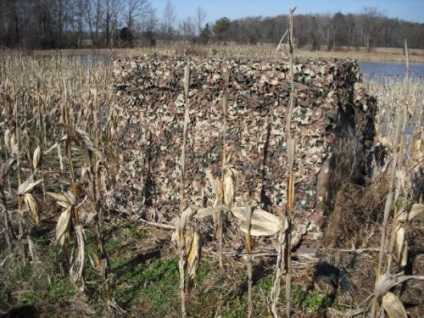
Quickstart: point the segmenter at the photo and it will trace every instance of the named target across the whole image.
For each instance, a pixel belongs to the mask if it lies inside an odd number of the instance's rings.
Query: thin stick
[[[15,85],[13,85],[14,89],[15,94],[16,92],[15,101],[15,106],[14,110],[15,122],[16,143],[17,151],[16,155],[17,157],[17,167],[18,185],[18,189],[21,184],[21,172],[20,174],[21,166],[20,152],[21,142],[21,135],[19,122],[18,115],[18,97],[15,89]],[[18,198],[18,238],[21,239],[23,235],[23,221],[22,200],[20,196]]]
[[[396,239],[396,235],[398,228],[398,224],[397,220],[399,209],[395,205],[395,209],[393,219],[392,229],[391,234],[390,241],[387,253],[387,260],[386,273],[390,273],[393,251]],[[407,111],[408,106],[406,97],[405,99],[404,107],[402,109],[402,124],[401,128],[399,152],[398,153],[399,159],[401,165],[405,158],[403,157],[405,145],[406,128],[408,120]],[[409,59],[408,48],[406,38],[404,42],[405,49],[406,61],[406,72],[404,81],[405,83],[405,95],[404,97],[408,96],[409,92]],[[403,198],[404,201],[407,198]]]
[[[247,265],[248,289],[248,313],[246,317],[251,318],[253,314],[253,310],[252,289],[252,279],[253,275],[252,266],[252,251],[253,247],[251,235],[251,224],[252,210],[250,206],[247,206],[246,209],[247,228],[247,232],[245,236],[246,238],[246,249],[247,253],[246,257]]]
[[[221,179],[222,195],[219,203],[222,207],[224,203],[224,193],[223,189],[224,185],[224,169],[227,162],[227,147],[226,143],[227,127],[227,89],[229,81],[229,75],[227,71],[225,74],[225,84],[223,94],[223,134],[222,138],[223,142],[222,151],[222,158]],[[218,250],[219,266],[222,270],[224,268],[223,263],[223,212],[224,214],[223,208],[219,210],[217,223],[218,221]]]
[[[183,213],[185,204],[185,156],[187,140],[187,134],[189,119],[189,93],[190,71],[189,64],[187,64],[185,68],[184,77],[185,101],[185,113],[184,117],[183,140],[181,156],[181,177],[180,200],[180,216]],[[180,285],[179,283],[181,302],[181,315],[183,318],[187,317],[186,308],[185,281],[185,269],[186,257],[184,248],[185,246],[184,242],[178,244],[179,263]],[[185,240],[185,233],[178,233],[182,236],[181,240]],[[185,231],[182,228],[181,231]]]
[[[293,170],[295,150],[295,142],[292,138],[291,129],[291,119],[294,107],[294,71],[293,60],[294,56],[293,51],[293,14],[296,8],[290,10],[289,23],[289,32],[290,64],[291,82],[290,105],[286,125],[287,145],[289,165],[289,175],[287,187],[287,212],[286,216],[288,221],[288,228],[286,232],[287,252],[286,264],[287,268],[286,279],[286,316],[290,318],[291,306],[291,282],[292,278],[291,237],[291,233],[294,203],[294,174]]]
[[[42,131],[43,123],[42,109],[41,105],[40,96],[40,80],[41,79],[37,78],[37,106],[38,112],[39,130]],[[44,169],[43,164],[44,163],[40,162],[40,171],[42,182],[42,189],[44,202],[46,199],[46,194],[44,176]],[[46,145],[47,144],[43,144],[43,140],[40,140],[41,145],[41,149],[45,149]]]
[[[386,199],[383,220],[381,228],[382,231],[380,243],[380,248],[378,261],[378,265],[376,271],[376,282],[381,274],[382,270],[383,260],[386,254],[385,250],[386,240],[386,236],[387,226],[388,220],[392,206],[394,193],[393,189],[399,152],[395,151],[393,156],[391,168],[390,173],[389,183],[389,187],[390,191]],[[402,118],[403,113],[397,116],[396,126],[395,130],[394,149],[398,149],[399,143]],[[375,318],[377,314],[378,298],[374,297],[372,305],[371,317]]]
[[[278,249],[275,274],[273,285],[270,295],[269,306],[271,312],[274,318],[279,317],[277,306],[279,299],[282,276],[286,270],[286,315],[290,317],[291,305],[290,299],[291,297],[291,272],[292,268],[291,263],[291,234],[290,230],[294,204],[294,176],[293,172],[294,154],[294,141],[291,135],[291,121],[294,105],[294,80],[293,76],[294,72],[293,61],[293,21],[292,17],[296,8],[290,9],[289,24],[289,29],[285,32],[289,35],[290,55],[291,90],[289,110],[286,119],[286,140],[289,163],[289,171],[287,189],[287,208],[282,221],[284,225],[278,236]]]

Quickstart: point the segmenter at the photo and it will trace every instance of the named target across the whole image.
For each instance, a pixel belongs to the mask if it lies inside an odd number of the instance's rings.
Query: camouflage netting
[[[179,159],[181,155],[184,111],[184,66],[189,63],[191,72],[190,89],[190,118],[186,158],[186,191],[190,206],[212,206],[214,197],[205,175],[205,168],[210,168],[215,175],[219,174],[222,152],[224,72],[229,72],[228,99],[228,149],[232,156],[231,163],[239,173],[235,204],[241,206],[246,204],[257,205],[269,210],[271,206],[284,207],[286,191],[287,161],[285,126],[290,94],[290,68],[287,61],[275,62],[236,61],[180,57],[146,56],[135,59],[114,61],[114,81],[118,97],[116,137],[119,157],[115,185],[116,203],[130,211],[155,211],[155,217],[170,219],[178,212],[180,181]],[[346,180],[358,183],[364,182],[367,174],[368,154],[374,138],[374,118],[375,100],[365,93],[357,62],[348,60],[308,60],[295,63],[295,105],[291,128],[296,140],[295,178],[296,218],[299,230],[304,234],[313,224],[322,225],[324,209],[341,183]]]

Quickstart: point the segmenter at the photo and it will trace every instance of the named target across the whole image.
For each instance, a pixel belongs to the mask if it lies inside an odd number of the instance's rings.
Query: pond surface
[[[363,74],[365,80],[372,80],[385,78],[389,77],[390,78],[403,80],[406,73],[406,67],[405,63],[393,62],[379,62],[359,61],[360,70]],[[410,63],[410,75],[413,80],[424,80],[424,64],[414,63]]]
[[[372,80],[386,78],[403,79],[406,73],[406,67],[405,63],[393,62],[380,62],[358,61],[360,68],[365,80]],[[90,66],[99,62],[112,62],[114,58],[110,55],[102,54],[71,54],[67,57],[71,60],[80,60],[84,65]],[[412,79],[424,80],[424,64],[416,63],[410,63],[410,75]]]

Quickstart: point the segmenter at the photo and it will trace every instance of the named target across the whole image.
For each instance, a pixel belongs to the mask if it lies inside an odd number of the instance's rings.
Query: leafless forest
[[[4,0],[0,4],[0,47],[31,49],[57,49],[91,47],[115,47],[150,46],[177,41],[205,44],[219,42],[234,42],[247,44],[264,43],[276,43],[287,26],[287,16],[281,15],[270,17],[248,17],[232,21],[224,16],[208,24],[208,12],[201,7],[195,8],[184,17],[177,17],[176,10],[177,3],[169,1],[163,11],[156,10],[154,2],[146,0]],[[410,48],[424,48],[424,25],[387,17],[383,12],[376,8],[365,8],[360,12],[345,14],[340,13],[320,15],[316,14],[306,15],[297,15],[294,19],[294,39],[298,47],[314,50],[331,50],[346,46],[351,47],[402,47],[406,38]]]

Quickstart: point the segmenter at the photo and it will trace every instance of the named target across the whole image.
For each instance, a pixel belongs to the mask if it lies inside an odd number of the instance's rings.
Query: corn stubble
[[[105,66],[87,72],[83,65],[66,63],[59,58],[39,61],[23,57],[7,57],[3,60],[1,89],[3,106],[0,111],[4,136],[1,141],[0,191],[5,240],[10,249],[16,238],[27,236],[28,246],[32,246],[30,234],[31,226],[54,215],[56,219],[55,241],[69,257],[69,276],[77,291],[85,292],[84,266],[88,261],[101,278],[108,304],[113,313],[123,313],[113,299],[112,280],[108,255],[103,242],[102,225],[108,193],[111,189],[107,168],[107,158],[103,153],[116,138],[117,108],[112,106],[114,96],[106,79],[111,77]],[[196,221],[213,216],[218,249],[217,267],[224,268],[223,244],[224,227],[223,218],[234,217],[243,235],[246,252],[243,257],[246,263],[246,277],[248,289],[247,317],[253,316],[254,295],[252,291],[254,253],[254,237],[278,236],[279,241],[273,288],[269,300],[270,311],[277,318],[280,314],[278,308],[281,280],[286,273],[286,316],[290,315],[291,282],[290,271],[290,230],[293,214],[293,175],[288,176],[288,209],[284,216],[277,216],[258,207],[245,204],[236,204],[238,171],[233,163],[231,154],[227,152],[226,93],[222,92],[223,117],[221,169],[219,175],[214,176],[211,169],[205,169],[205,180],[214,195],[212,207],[193,207],[187,205],[189,193],[185,192],[186,140],[190,123],[189,112],[189,73],[188,69],[186,78],[183,144],[180,161],[181,177],[180,202],[174,222],[175,228],[174,237],[178,252],[180,281],[181,315],[187,317],[186,298],[188,287],[194,278],[200,262],[201,239],[196,227]],[[404,109],[395,103],[397,89],[404,89],[397,83],[387,83],[395,89],[382,91],[381,87],[371,84],[370,91],[390,98],[386,108],[381,107],[379,114],[381,126],[389,126],[387,132],[380,128],[380,143],[391,148],[395,156],[392,160],[392,198],[388,205],[389,212],[393,207],[393,202],[397,203],[392,218],[392,230],[383,241],[388,250],[382,260],[372,296],[391,317],[406,317],[406,311],[399,297],[392,292],[392,288],[410,279],[423,280],[421,276],[408,276],[391,273],[392,262],[396,262],[403,270],[408,263],[408,246],[405,226],[424,211],[423,203],[411,203],[413,184],[409,177],[422,169],[424,160],[423,129],[419,121],[423,110],[415,96],[422,96],[422,89],[409,82]],[[416,119],[411,143],[391,141],[395,133],[388,124],[398,119],[398,136],[404,136],[406,118]],[[92,228],[98,242],[98,254],[88,255],[85,244],[85,232]],[[286,128],[290,165],[293,169],[295,144],[290,135],[290,120]],[[47,211],[40,208],[49,206],[49,198],[61,209]],[[403,152],[409,152],[406,162],[400,157]],[[21,86],[28,89],[16,89]]]
[[[32,227],[53,216],[56,209],[47,207],[51,206],[50,197],[62,208],[57,218],[55,240],[67,256],[69,276],[77,291],[86,294],[84,272],[85,260],[87,255],[84,232],[91,228],[97,236],[99,255],[88,255],[94,267],[102,278],[108,304],[115,312],[120,310],[113,300],[110,284],[108,256],[103,243],[101,223],[103,216],[105,197],[108,191],[108,178],[105,158],[101,150],[106,131],[111,131],[111,123],[105,118],[109,112],[109,106],[113,103],[111,89],[107,81],[109,69],[99,66],[96,70],[86,71],[86,66],[76,60],[69,64],[68,57],[34,58],[10,55],[2,58],[0,88],[2,97],[0,115],[4,137],[1,142],[0,148],[5,160],[1,165],[0,188],[3,219],[5,226],[5,238],[9,247],[12,248],[14,238],[27,237],[27,241],[31,243],[30,232]],[[15,193],[17,198],[16,203],[12,200]]]
[[[403,304],[399,297],[390,291],[392,287],[411,279],[423,280],[424,276],[403,274],[408,263],[408,244],[405,229],[405,225],[424,211],[424,206],[420,203],[414,203],[418,197],[414,197],[413,188],[414,173],[422,174],[424,162],[424,150],[422,146],[423,135],[416,132],[423,129],[418,126],[422,124],[422,109],[414,108],[418,103],[410,103],[410,87],[408,49],[405,39],[406,65],[406,75],[403,83],[404,87],[403,105],[398,107],[394,104],[389,110],[397,121],[393,131],[385,133],[394,136],[391,143],[387,142],[391,147],[391,161],[386,169],[389,175],[390,189],[386,199],[381,234],[379,257],[376,272],[376,281],[373,296],[371,314],[373,318],[380,315],[379,306],[381,300],[381,306],[390,318],[407,317],[407,313]],[[407,123],[416,126],[411,143],[406,143]],[[393,275],[393,259],[397,264],[400,272]],[[387,231],[390,216],[391,218],[391,233]],[[418,115],[415,122],[411,122],[414,115]],[[422,201],[422,196],[417,199]],[[383,124],[385,119],[381,119]]]

